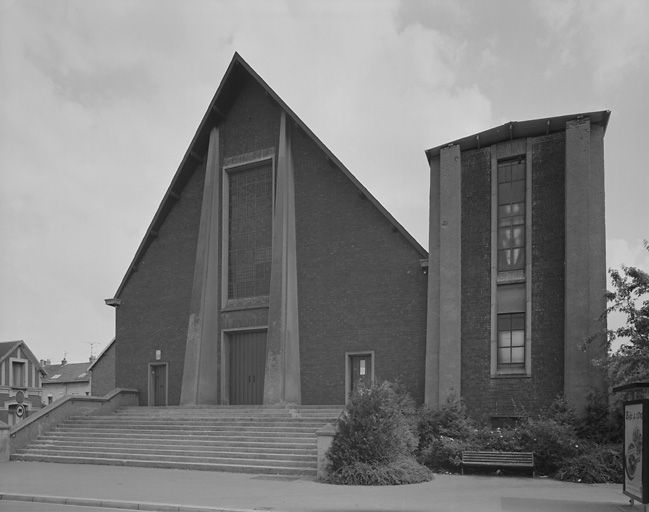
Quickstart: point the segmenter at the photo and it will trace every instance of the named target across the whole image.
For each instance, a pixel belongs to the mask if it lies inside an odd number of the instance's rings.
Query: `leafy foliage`
[[[371,464],[355,461],[347,465],[342,466],[339,470],[331,474],[330,479],[331,483],[351,485],[397,485],[424,482],[431,480],[432,476],[430,470],[418,463],[413,458],[401,458],[385,464]]]
[[[564,460],[554,477],[560,480],[565,480],[584,483],[596,483],[611,482],[620,483],[623,479],[623,464],[621,451],[619,445],[600,445],[594,444],[581,453],[570,458]]]
[[[362,390],[354,395],[338,423],[338,429],[328,453],[329,463],[329,478],[331,482],[350,484],[389,484],[418,482],[432,478],[429,470],[418,464],[414,458],[414,452],[417,446],[417,439],[412,421],[414,410],[413,401],[395,385],[385,382],[383,384]]]
[[[579,417],[561,396],[553,402],[549,408],[537,417],[523,418],[516,424],[510,427],[493,429],[486,426],[476,427],[467,416],[464,408],[459,400],[451,399],[437,410],[422,409],[418,428],[420,435],[418,460],[435,471],[459,472],[461,468],[461,452],[466,450],[509,451],[530,451],[535,453],[535,468],[537,473],[573,481],[604,482],[619,481],[621,472],[620,445],[602,444],[619,439],[622,424],[613,422],[607,404],[595,396],[590,399],[586,412]]]
[[[605,361],[608,371],[611,384],[618,385],[630,382],[649,379],[649,274],[645,271],[636,267],[621,266],[621,271],[614,269],[609,270],[614,290],[607,293],[608,306],[607,313],[618,312],[624,314],[627,323],[617,329],[609,330],[608,335],[609,346],[615,339],[623,339],[625,343]],[[644,240],[645,250],[649,251],[649,242]]]

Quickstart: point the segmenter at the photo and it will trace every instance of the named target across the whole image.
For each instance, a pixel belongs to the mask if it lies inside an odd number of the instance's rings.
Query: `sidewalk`
[[[11,510],[11,495],[35,497],[34,501],[56,502],[99,507],[110,506],[135,510],[205,510],[236,511],[247,510],[327,512],[342,511],[382,512],[395,511],[470,511],[493,512],[507,511],[528,512],[600,512],[641,511],[642,505],[630,506],[627,497],[622,494],[620,485],[603,484],[591,485],[566,483],[544,478],[438,475],[431,482],[404,486],[364,487],[335,486],[304,479],[245,474],[110,466],[76,465],[29,462],[0,463],[0,511]]]

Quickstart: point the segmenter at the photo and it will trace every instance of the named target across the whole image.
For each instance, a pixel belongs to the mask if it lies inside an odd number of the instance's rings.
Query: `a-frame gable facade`
[[[420,263],[428,254],[389,214],[245,62],[236,54],[116,294],[106,302],[116,307],[116,385],[139,388],[143,404],[255,403],[343,403],[359,377],[359,361],[364,357],[362,376],[403,381],[418,401],[423,400],[426,305],[426,279]]]

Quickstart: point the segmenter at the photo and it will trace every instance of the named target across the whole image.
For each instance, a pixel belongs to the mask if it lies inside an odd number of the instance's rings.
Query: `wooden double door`
[[[236,331],[227,333],[229,352],[229,404],[234,405],[257,405],[263,403],[264,383],[266,356],[266,343],[267,331],[263,330],[256,331]]]

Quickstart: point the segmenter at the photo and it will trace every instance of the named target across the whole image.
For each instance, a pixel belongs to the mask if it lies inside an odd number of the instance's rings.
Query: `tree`
[[[608,370],[610,382],[613,386],[640,380],[649,380],[649,273],[635,267],[628,267],[623,265],[620,271],[613,269],[608,270],[615,290],[607,292],[607,300],[609,304],[606,313],[619,312],[625,316],[625,325],[608,331],[609,350],[614,340],[621,339],[623,343],[618,350],[610,354],[606,364]],[[649,252],[649,241],[643,240],[644,248]]]

